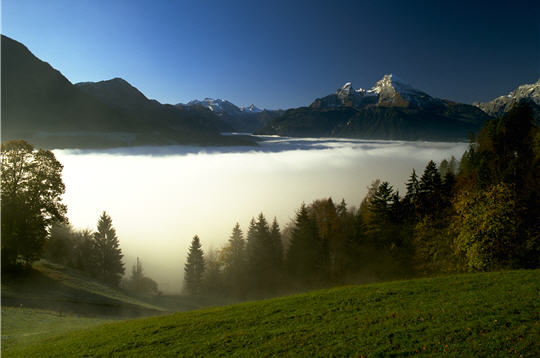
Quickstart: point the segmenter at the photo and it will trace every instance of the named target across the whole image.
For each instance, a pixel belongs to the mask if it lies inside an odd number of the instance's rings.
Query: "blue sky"
[[[227,99],[239,105],[253,104],[267,108],[286,108],[308,105],[316,98],[334,91],[345,82],[351,81],[355,87],[369,88],[386,73],[394,73],[412,85],[435,96],[468,103],[477,100],[487,100],[510,91],[520,84],[535,82],[540,75],[540,3],[536,1],[374,1],[273,1],[195,0],[191,1],[3,0],[2,5],[2,33],[26,45],[34,54],[60,71],[72,82],[93,81],[122,77],[150,97],[165,103],[177,103],[207,97]]]

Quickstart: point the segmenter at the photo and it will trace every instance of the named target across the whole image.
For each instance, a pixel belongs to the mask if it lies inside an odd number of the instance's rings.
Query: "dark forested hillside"
[[[306,136],[325,137],[335,137],[375,139],[449,141],[458,140],[466,140],[469,133],[476,133],[488,117],[478,109],[474,110],[475,113],[460,110],[458,104],[453,104],[443,110],[427,112],[423,110],[408,108],[369,107],[363,108],[346,107],[330,108],[321,108],[303,107],[286,111],[282,116],[275,119],[257,133],[264,134],[274,134],[298,137]]]

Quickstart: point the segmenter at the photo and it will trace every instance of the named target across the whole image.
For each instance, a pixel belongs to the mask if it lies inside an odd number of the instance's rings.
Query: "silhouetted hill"
[[[2,141],[21,138],[29,141],[37,146],[49,148],[63,148],[106,147],[140,145],[185,144],[219,145],[236,144],[253,144],[245,138],[224,137],[219,135],[219,131],[228,127],[217,118],[204,117],[182,111],[170,105],[162,105],[155,101],[148,100],[143,94],[123,80],[104,81],[102,85],[93,86],[89,84],[74,86],[58,71],[36,57],[21,43],[2,35],[1,39],[2,61],[1,65],[2,133]]]
[[[213,113],[206,111],[199,111],[187,110],[166,104],[162,104],[155,100],[150,100],[136,88],[131,85],[126,81],[120,78],[115,78],[110,80],[97,82],[84,82],[75,84],[76,87],[106,104],[127,113],[131,117],[143,123],[148,123],[164,125],[180,130],[199,131],[211,133],[217,133],[225,131],[232,131],[231,127],[222,121]]]

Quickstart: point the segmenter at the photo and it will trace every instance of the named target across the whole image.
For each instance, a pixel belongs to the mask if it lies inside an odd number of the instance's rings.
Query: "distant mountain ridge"
[[[210,133],[217,133],[225,131],[230,131],[232,128],[219,119],[213,114],[206,111],[190,111],[167,104],[162,104],[155,100],[150,100],[141,92],[126,81],[120,78],[113,78],[115,79],[97,82],[83,82],[75,84],[76,87],[112,107],[126,112],[130,117],[143,122],[150,122],[154,124],[161,124],[177,130],[188,129],[192,131],[200,130]]]
[[[283,110],[272,110],[260,109],[252,104],[247,107],[239,107],[229,101],[221,99],[206,98],[202,100],[193,100],[185,104],[180,103],[176,105],[178,108],[189,109],[205,108],[215,114],[221,120],[237,132],[246,132],[250,133],[258,130],[265,126],[268,122],[282,114]]]
[[[147,99],[142,93],[125,81],[117,78],[111,80],[94,83],[88,82],[74,85],[58,71],[36,57],[22,44],[8,37],[1,35],[1,98],[2,102],[1,117],[2,141],[13,139],[25,139],[37,146],[48,148],[88,148],[142,145],[184,144],[217,145],[245,144],[254,145],[254,141],[241,138],[221,136],[219,132],[231,129],[216,117],[202,115],[193,111],[183,111],[171,105],[163,105],[156,101]]]
[[[193,100],[185,104],[179,103],[178,106],[203,106],[216,113],[227,113],[231,114],[240,112],[245,113],[259,113],[263,111],[257,107],[253,104],[247,107],[239,107],[228,101],[223,99],[218,99],[206,98],[202,100]]]
[[[492,116],[497,117],[502,115],[509,111],[512,107],[514,105],[522,101],[526,101],[533,105],[533,109],[535,110],[537,119],[540,117],[540,79],[535,83],[520,85],[520,86],[506,95],[498,97],[488,102],[480,103],[482,102],[474,102],[473,105],[481,109],[486,113]]]
[[[476,132],[489,117],[481,110],[473,106],[433,97],[423,91],[417,89],[391,74],[387,74],[369,90],[354,89],[349,81],[332,94],[316,99],[310,106],[287,110],[283,115],[273,120],[257,133],[262,134],[274,134],[292,136],[318,136],[378,139],[417,140],[465,140],[470,132]]]
[[[245,137],[220,136],[220,132],[242,132],[291,136],[332,137],[408,140],[466,140],[469,134],[478,131],[487,119],[507,112],[515,103],[526,101],[530,103],[540,123],[540,78],[536,83],[523,85],[506,95],[485,103],[464,104],[434,97],[410,85],[392,74],[385,75],[369,89],[355,89],[349,81],[331,94],[314,100],[310,106],[283,110],[266,110],[254,106],[240,107],[226,100],[207,98],[177,105],[163,104],[148,98],[136,88],[120,77],[104,81],[72,84],[58,71],[36,57],[22,44],[3,35],[1,39],[2,61],[1,66],[2,140],[24,138],[39,146],[50,148],[79,148],[179,144],[218,145],[255,145],[254,141]]]

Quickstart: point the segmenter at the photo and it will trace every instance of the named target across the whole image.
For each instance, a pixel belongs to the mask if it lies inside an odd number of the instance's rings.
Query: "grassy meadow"
[[[540,269],[457,275],[327,289],[285,297],[148,318],[143,318],[105,324],[90,328],[21,343],[4,345],[2,351],[4,357],[133,357],[240,356],[244,357],[265,356],[401,356],[417,354],[463,356],[514,356],[534,357],[540,355],[540,300]],[[16,325],[3,328],[3,344],[5,330],[17,330]]]

